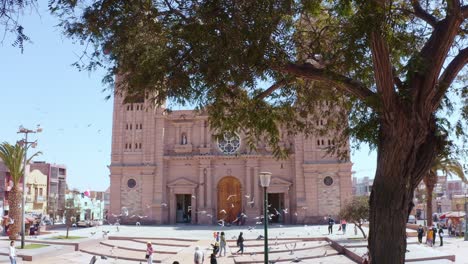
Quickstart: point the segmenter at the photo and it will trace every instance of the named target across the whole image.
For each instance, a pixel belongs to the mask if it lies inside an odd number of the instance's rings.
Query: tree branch
[[[466,49],[462,49],[448,65],[440,77],[438,81],[438,90],[434,99],[435,101],[435,109],[439,104],[448,89],[458,74],[468,63],[468,48],[464,48]]]
[[[322,82],[330,84],[348,94],[356,97],[363,100],[376,94],[370,90],[362,83],[337,73],[315,68],[312,64],[304,64],[298,65],[292,63],[278,69],[279,71],[309,80]]]
[[[419,18],[423,20],[434,28],[437,23],[437,19],[426,11],[422,7],[419,0],[412,0],[411,3],[413,7],[414,11],[414,15]]]
[[[282,86],[286,84],[287,83],[284,79],[282,80],[277,82],[272,85],[267,89],[255,97],[257,99],[263,99],[271,94],[276,90],[280,88]]]

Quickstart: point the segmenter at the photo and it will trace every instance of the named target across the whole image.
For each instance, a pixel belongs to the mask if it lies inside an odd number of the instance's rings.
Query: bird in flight
[[[161,203],[161,206],[166,207],[168,206],[167,203]]]
[[[227,201],[228,201],[233,197],[238,196],[236,194],[232,194],[227,197]]]
[[[222,213],[226,214],[226,212],[223,208],[221,211],[220,209],[220,213]]]

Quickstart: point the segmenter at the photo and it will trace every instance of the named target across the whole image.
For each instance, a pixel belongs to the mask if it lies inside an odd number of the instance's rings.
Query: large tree
[[[428,222],[428,226],[432,226],[433,222],[432,213],[433,215],[432,208],[433,194],[434,188],[438,181],[438,172],[440,172],[447,177],[451,177],[453,175],[457,176],[461,181],[467,182],[467,178],[465,176],[464,171],[462,166],[456,159],[448,157],[444,157],[443,155],[439,154],[433,162],[430,169],[423,179],[424,183],[426,187],[426,194],[427,198],[426,203],[427,212],[426,215]]]
[[[0,144],[0,158],[4,163],[9,172],[13,185],[8,195],[9,214],[9,218],[13,219],[13,224],[10,224],[8,229],[10,234],[9,237],[12,241],[16,239],[21,227],[21,209],[22,197],[24,193],[19,186],[20,182],[23,178],[24,172],[24,166],[23,166],[25,147],[18,145],[20,144],[13,145],[6,142]],[[40,154],[40,152],[36,152],[35,154],[31,155],[27,162],[28,164],[31,159]]]
[[[446,119],[441,116],[452,111],[456,103],[466,103],[467,88],[454,83],[468,61],[468,49],[465,36],[468,6],[460,0],[354,0],[265,0],[261,1],[241,0],[100,0],[90,4],[86,1],[56,0],[51,2],[50,10],[62,18],[61,25],[67,35],[86,45],[85,53],[75,65],[81,69],[92,69],[99,66],[108,67],[109,73],[103,80],[115,85],[115,92],[124,94],[128,102],[143,96],[162,104],[168,97],[175,102],[196,104],[210,115],[210,125],[219,131],[233,131],[240,128],[245,131],[252,146],[257,138],[267,139],[279,157],[292,146],[283,142],[278,123],[291,134],[302,132],[336,137],[331,152],[347,155],[347,138],[368,143],[378,150],[377,169],[370,201],[370,220],[369,249],[372,263],[403,263],[406,249],[405,224],[412,207],[413,191],[429,169],[437,153],[446,148],[452,132],[457,136],[464,136],[468,107],[464,104],[461,121]]]

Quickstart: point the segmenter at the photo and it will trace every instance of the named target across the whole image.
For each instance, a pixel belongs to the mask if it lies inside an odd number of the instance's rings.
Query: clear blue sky
[[[0,119],[1,123],[0,142],[7,141],[14,144],[21,137],[16,133],[20,125],[34,129],[38,123],[44,130],[42,134],[33,135],[31,139],[38,139],[38,149],[44,153],[37,160],[66,165],[68,169],[68,185],[77,189],[105,190],[109,184],[109,170],[112,122],[112,100],[107,101],[103,98],[108,94],[102,92],[103,86],[101,82],[104,71],[88,72],[80,72],[71,66],[77,59],[83,47],[62,36],[59,28],[55,27],[58,21],[47,13],[45,4],[38,7],[40,14],[27,13],[22,22],[33,43],[26,45],[23,55],[18,48],[11,46],[11,36],[7,36],[0,48]],[[353,169],[358,177],[374,175],[376,155],[365,148],[353,154],[352,160],[355,164]]]

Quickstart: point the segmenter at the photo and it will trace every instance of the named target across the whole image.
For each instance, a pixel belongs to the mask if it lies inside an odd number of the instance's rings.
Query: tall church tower
[[[130,213],[148,216],[153,222],[162,223],[162,214],[161,205],[164,188],[162,176],[163,164],[163,139],[165,130],[164,123],[164,106],[158,107],[143,98],[134,100],[130,103],[125,103],[122,96],[115,94],[114,101],[112,143],[110,171],[110,208],[109,217],[115,219],[114,215],[126,214]]]

